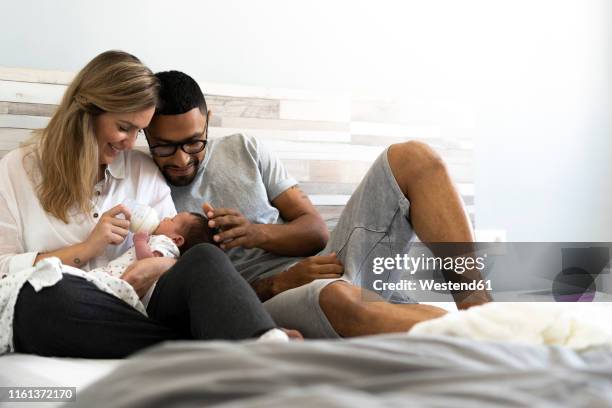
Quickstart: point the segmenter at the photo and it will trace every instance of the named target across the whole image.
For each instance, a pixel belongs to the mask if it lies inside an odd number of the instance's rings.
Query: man
[[[409,330],[415,323],[445,314],[444,310],[427,305],[364,301],[359,282],[375,254],[404,251],[416,234],[424,242],[473,242],[471,226],[460,199],[440,158],[425,144],[413,142],[391,145],[375,162],[345,208],[337,226],[330,238],[324,222],[296,181],[288,175],[281,162],[268,152],[257,139],[240,134],[210,141],[207,132],[210,115],[203,94],[195,81],[183,72],[171,71],[156,74],[161,83],[160,104],[146,132],[152,156],[168,182],[178,211],[204,211],[210,220],[209,226],[221,229],[215,238],[227,252],[236,268],[252,286],[272,316],[280,326],[298,329],[307,337],[341,337]],[[481,295],[457,302],[460,308],[487,301]]]

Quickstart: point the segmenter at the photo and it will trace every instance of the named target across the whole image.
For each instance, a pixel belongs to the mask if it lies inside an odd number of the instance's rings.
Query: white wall
[[[134,53],[155,70],[182,69],[202,81],[236,83],[264,86],[348,91],[380,95],[457,100],[474,111],[473,130],[476,147],[476,199],[478,228],[507,230],[507,240],[573,241],[612,240],[612,199],[610,154],[612,150],[612,30],[612,7],[608,0],[528,0],[334,1],[330,0],[290,1],[205,1],[113,0],[101,2],[78,0],[4,0],[0,12],[0,65],[76,71],[98,52],[115,47]]]

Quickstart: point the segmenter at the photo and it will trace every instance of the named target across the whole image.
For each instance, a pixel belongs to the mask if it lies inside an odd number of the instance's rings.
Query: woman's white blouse
[[[44,211],[35,192],[34,185],[40,181],[40,173],[32,147],[25,147],[10,152],[0,160],[0,354],[13,350],[12,327],[14,308],[18,293],[25,282],[29,281],[36,290],[55,284],[62,277],[52,270],[57,270],[58,260],[38,263],[37,267],[32,267],[38,252],[49,252],[83,242],[89,235],[103,213],[128,198],[153,207],[161,217],[170,217],[176,214],[169,188],[152,159],[142,152],[132,150],[120,153],[106,169],[104,179],[96,185],[90,214],[69,212],[67,224]],[[122,244],[108,246],[104,254],[81,266],[86,271],[107,264],[127,250],[132,244],[131,233]],[[76,269],[64,266],[76,274],[83,273]]]

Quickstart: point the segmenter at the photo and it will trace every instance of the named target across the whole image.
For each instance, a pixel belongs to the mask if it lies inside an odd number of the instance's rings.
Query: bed
[[[119,364],[113,372],[78,393],[77,401],[65,406],[146,407],[185,407],[198,406],[239,407],[456,407],[490,407],[494,406],[531,407],[585,406],[598,407],[612,406],[612,348],[598,348],[580,352],[560,347],[521,345],[502,342],[478,342],[442,336],[408,336],[401,334],[346,339],[268,344],[251,341],[237,342],[170,342],[146,350]]]
[[[240,131],[256,136],[278,155],[323,216],[329,227],[333,228],[345,203],[375,158],[387,145],[407,140],[427,141],[444,158],[474,222],[473,147],[469,121],[470,112],[463,104],[447,100],[394,100],[336,93],[264,88],[210,83],[199,81],[206,94],[209,107],[214,112],[209,129],[211,139]],[[78,405],[92,405],[81,401],[81,395],[97,398],[102,382],[96,382],[112,372],[108,382],[135,365],[145,367],[167,350],[169,359],[179,349],[212,357],[222,349],[228,357],[258,353],[265,350],[272,354],[274,347],[246,343],[200,343],[168,344],[126,360],[101,360],[59,359],[15,354],[0,356],[0,386],[76,386],[79,397]],[[0,67],[0,158],[29,137],[31,130],[45,126],[74,73],[20,68]],[[341,353],[344,342],[309,342],[279,346],[289,365],[293,357],[302,358],[307,355],[317,355],[324,359],[328,352]],[[371,348],[376,356],[382,356],[375,343],[380,341],[381,347],[388,347],[383,339],[372,339],[367,343],[347,343],[347,351],[360,347]],[[490,231],[476,231],[488,240],[499,239]],[[146,151],[146,142],[142,138],[137,141],[137,148]],[[61,404],[46,402],[44,407],[57,406]],[[41,405],[20,403],[20,407]],[[326,387],[312,383],[311,388]],[[91,392],[82,390],[91,384]]]
[[[168,342],[143,351],[125,360],[92,360],[47,358],[16,354],[0,357],[0,383],[4,386],[77,386],[77,400],[63,405],[67,407],[157,407],[221,406],[226,407],[362,407],[453,407],[457,406],[482,407],[502,406],[507,407],[612,406],[612,347],[601,347],[578,352],[562,347],[523,345],[504,342],[481,342],[444,336],[407,336],[403,333],[343,340],[316,340],[286,343],[230,342]],[[57,407],[63,403],[18,403],[19,407]]]
[[[111,372],[127,360],[102,360],[67,358],[51,358],[25,354],[13,353],[6,355],[0,356],[0,387],[76,387],[77,396],[87,386],[93,383]],[[37,403],[20,402],[15,404],[21,408],[32,407],[53,407],[61,405],[61,402],[51,402]],[[0,406],[8,406],[2,402],[0,402]]]

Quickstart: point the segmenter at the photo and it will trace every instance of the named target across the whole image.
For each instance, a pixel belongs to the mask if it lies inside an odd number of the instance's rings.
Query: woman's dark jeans
[[[218,248],[209,244],[199,244],[190,249],[158,281],[147,308],[148,318],[121,300],[98,289],[91,283],[76,276],[65,274],[59,282],[36,293],[28,282],[23,286],[16,301],[13,329],[15,351],[46,356],[58,356],[92,358],[121,358],[149,346],[166,340],[179,339],[226,339],[235,340],[255,337],[276,326],[249,285],[237,272],[226,255]]]

